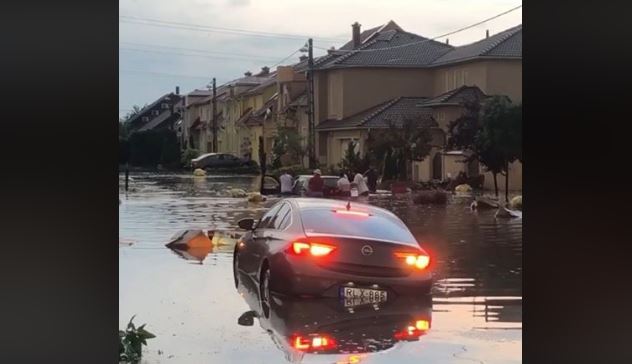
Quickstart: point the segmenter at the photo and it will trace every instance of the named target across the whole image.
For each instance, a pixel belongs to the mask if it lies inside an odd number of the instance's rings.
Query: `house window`
[[[168,107],[169,107],[167,103],[162,103],[161,106],[162,109],[168,109]]]
[[[143,116],[142,119],[143,122],[145,122],[149,121],[149,118],[147,116]]]

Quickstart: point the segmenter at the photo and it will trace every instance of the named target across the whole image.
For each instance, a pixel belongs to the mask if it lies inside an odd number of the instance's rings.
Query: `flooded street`
[[[271,198],[265,203],[250,203],[244,198],[221,197],[221,192],[231,187],[252,190],[259,184],[253,176],[207,176],[135,174],[126,195],[123,178],[119,178],[119,327],[124,327],[131,316],[136,315],[135,324],[147,323],[147,329],[156,335],[144,349],[143,363],[400,363],[520,363],[522,354],[522,219],[496,220],[493,210],[472,212],[465,202],[453,201],[446,206],[415,206],[410,198],[370,197],[368,202],[391,210],[405,222],[418,240],[437,260],[437,279],[431,300],[411,300],[398,298],[376,311],[359,310],[350,312],[341,309],[331,300],[313,300],[307,304],[278,298],[269,319],[258,318],[256,290],[246,284],[236,289],[233,277],[232,258],[234,239],[230,238],[231,232],[240,233],[235,223],[245,217],[258,218],[276,198]],[[314,326],[328,327],[333,332],[346,335],[339,343],[347,352],[333,354],[301,354],[291,349],[280,331],[296,332]],[[214,248],[183,252],[171,251],[164,246],[176,232],[183,229],[221,229],[227,238],[217,237]],[[404,331],[410,325],[417,326],[416,334]],[[399,328],[405,329],[401,335],[391,333]]]

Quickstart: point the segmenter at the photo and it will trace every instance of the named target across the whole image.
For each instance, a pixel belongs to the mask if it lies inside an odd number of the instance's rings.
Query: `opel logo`
[[[361,253],[366,256],[373,254],[373,248],[369,245],[364,245],[361,249]]]

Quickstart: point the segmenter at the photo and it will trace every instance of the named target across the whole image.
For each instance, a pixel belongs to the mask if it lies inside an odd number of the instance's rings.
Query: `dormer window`
[[[150,119],[146,116],[144,116],[140,119],[144,122],[150,121],[148,120]]]
[[[158,116],[160,112],[158,111],[160,110],[153,110],[152,113],[153,116]]]
[[[167,103],[162,103],[161,106],[162,109],[167,109],[169,108],[169,104]]]

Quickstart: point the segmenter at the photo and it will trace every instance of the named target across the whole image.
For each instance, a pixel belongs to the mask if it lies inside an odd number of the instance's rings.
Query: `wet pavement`
[[[276,298],[268,319],[261,311],[256,291],[246,283],[236,290],[232,270],[232,254],[237,220],[246,217],[258,218],[275,199],[270,199],[265,203],[250,203],[244,198],[221,197],[221,192],[229,188],[255,189],[258,181],[251,176],[206,176],[134,174],[127,195],[122,188],[124,181],[120,177],[119,236],[119,327],[123,327],[133,314],[137,324],[147,323],[147,329],[157,335],[144,350],[143,363],[391,363],[520,363],[522,354],[522,223],[520,219],[496,220],[493,210],[472,212],[465,201],[454,199],[446,206],[415,206],[409,198],[371,196],[368,202],[392,210],[408,225],[419,242],[437,258],[437,279],[431,300],[394,299],[379,307],[362,307],[350,312],[332,300],[313,300],[307,303]],[[164,246],[175,233],[183,229],[220,229],[224,234],[215,234],[213,249],[170,250]],[[335,351],[302,354],[291,346],[294,335],[309,336],[316,333],[337,343]]]

